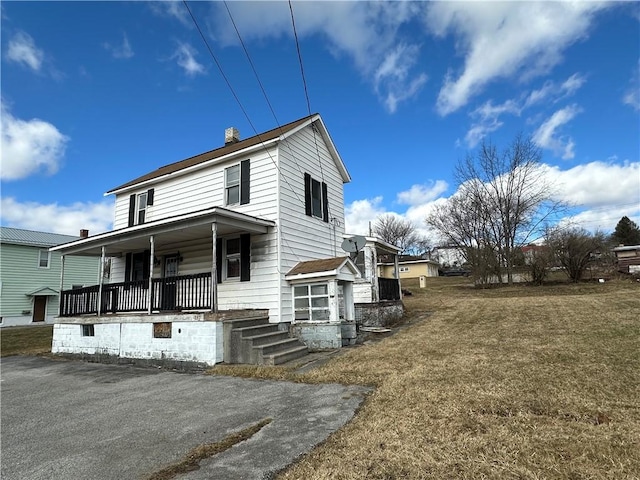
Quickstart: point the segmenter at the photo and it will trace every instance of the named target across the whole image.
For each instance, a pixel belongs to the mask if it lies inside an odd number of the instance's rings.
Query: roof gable
[[[285,280],[304,280],[317,278],[336,277],[346,276],[349,277],[355,277],[359,276],[359,272],[352,260],[348,257],[336,257],[330,258],[298,262],[285,276]]]
[[[320,132],[342,176],[345,183],[350,181],[350,177],[334,145],[322,120],[317,113],[292,122],[238,142],[220,147],[183,160],[166,165],[110,190],[105,194],[112,194],[143,183],[148,182],[192,168],[247,150],[258,148],[272,142],[291,136],[301,129],[315,122],[321,126]]]

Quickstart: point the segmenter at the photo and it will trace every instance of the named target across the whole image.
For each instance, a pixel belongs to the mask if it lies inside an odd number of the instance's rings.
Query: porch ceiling
[[[212,240],[212,224],[217,224],[217,235],[222,236],[240,233],[250,233],[257,234],[266,233],[270,227],[275,226],[275,222],[258,218],[221,208],[215,207],[210,209],[160,220],[100,234],[73,242],[53,247],[51,251],[58,251],[64,255],[100,256],[104,245],[106,256],[115,256],[127,252],[148,249],[150,245],[150,237],[154,236],[155,249],[181,244],[189,241],[201,239]]]

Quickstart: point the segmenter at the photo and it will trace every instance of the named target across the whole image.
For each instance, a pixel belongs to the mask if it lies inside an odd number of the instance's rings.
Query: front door
[[[41,322],[45,321],[47,300],[47,296],[34,296],[34,304],[32,322]]]
[[[162,293],[161,310],[176,310],[177,290],[177,281],[179,257],[178,255],[171,255],[169,256],[165,256],[164,263],[164,276],[162,284]]]

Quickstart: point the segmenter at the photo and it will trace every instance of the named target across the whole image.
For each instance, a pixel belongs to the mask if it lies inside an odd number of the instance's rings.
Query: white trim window
[[[241,260],[240,250],[241,252],[240,237],[235,238],[226,239],[226,251],[225,266],[226,272],[225,279],[239,279],[241,270],[240,266]]]
[[[47,250],[41,249],[39,251],[38,264],[38,268],[48,269],[50,266],[51,253]]]
[[[136,202],[136,214],[137,224],[144,224],[146,215],[147,205],[147,191],[137,195]]]
[[[241,172],[240,167],[240,163],[236,165],[232,166],[225,169],[225,205],[235,205],[240,203],[240,176]]]
[[[400,273],[410,272],[410,267],[406,266],[400,266],[399,269]]]
[[[328,284],[324,283],[316,283],[318,284],[298,285],[293,286],[294,304],[294,319],[297,321],[327,321],[330,319],[329,302],[329,293]]]

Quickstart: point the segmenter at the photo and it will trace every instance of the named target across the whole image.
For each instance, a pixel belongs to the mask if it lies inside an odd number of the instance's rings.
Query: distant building
[[[48,248],[79,239],[80,237],[5,227],[0,227],[0,327],[9,326],[51,323],[59,311],[59,293],[61,277],[61,254],[57,252],[50,252]],[[76,257],[65,259],[64,289],[78,288],[94,283],[98,280],[99,268],[99,259],[92,257]]]
[[[620,246],[613,248],[613,251],[616,256],[618,271],[626,273],[640,273],[640,245],[636,245],[634,246]]]
[[[398,262],[399,279],[418,278],[422,276],[433,277],[437,277],[439,274],[439,263],[433,260],[422,258],[418,256],[400,255]],[[380,277],[391,277],[396,267],[394,263],[380,263],[379,265]]]
[[[439,246],[434,248],[432,254],[432,258],[438,262],[441,267],[458,267],[463,265],[466,261],[463,249],[455,246],[448,246]]]

